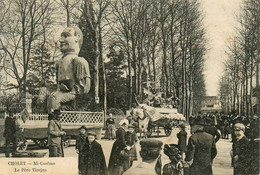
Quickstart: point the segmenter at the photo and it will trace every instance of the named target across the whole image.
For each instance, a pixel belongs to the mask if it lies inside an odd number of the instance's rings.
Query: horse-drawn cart
[[[160,128],[163,128],[166,135],[166,136],[170,136],[172,131],[172,127],[176,126],[180,121],[185,121],[185,117],[181,114],[177,112],[177,109],[171,108],[161,108],[153,107],[143,104],[139,104],[139,108],[133,109],[134,120],[138,120],[139,126],[139,130],[149,137],[151,136],[153,132],[156,132],[158,136],[160,132]]]
[[[41,147],[46,147],[48,142],[48,137],[47,133],[48,125],[48,114],[31,114],[25,119],[21,117],[23,116],[19,113],[15,115],[17,119],[17,123],[20,129],[16,134],[17,136],[17,151],[25,151],[27,148],[29,139],[33,141],[36,144]],[[75,139],[79,133],[79,129],[83,124],[88,129],[96,132],[98,138],[101,138],[101,131],[104,125],[104,121],[103,112],[96,112],[74,111],[62,111],[61,118],[62,129],[66,132],[66,136],[63,139],[63,147],[67,147],[71,144],[71,139]],[[4,119],[7,115],[6,112]]]

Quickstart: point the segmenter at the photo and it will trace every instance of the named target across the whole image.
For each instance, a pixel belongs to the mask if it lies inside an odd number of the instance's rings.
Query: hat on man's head
[[[87,131],[87,129],[83,124],[79,129],[79,130],[84,129]]]
[[[162,148],[161,147],[163,144],[163,142],[155,139],[151,139],[150,138],[142,140],[140,142],[141,149],[140,154],[141,158],[142,156],[143,161],[148,160],[155,160],[160,154]]]
[[[96,133],[94,131],[91,131],[87,132],[87,135],[90,136],[91,135],[96,137]]]
[[[59,109],[55,109],[53,112],[53,114],[57,116],[57,115],[61,115],[61,111]]]
[[[160,148],[163,144],[163,142],[159,140],[149,138],[147,139],[141,140],[140,142],[141,148]]]
[[[54,114],[53,113],[49,113],[48,116],[48,120],[50,120],[54,119]]]

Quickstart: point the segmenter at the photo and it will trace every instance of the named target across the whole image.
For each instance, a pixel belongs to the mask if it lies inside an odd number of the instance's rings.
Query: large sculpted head
[[[83,41],[83,35],[81,31],[78,27],[74,26],[70,26],[70,27],[65,28],[61,34],[61,37],[59,41],[60,43],[60,48],[62,53],[75,52],[77,54],[78,54],[82,45]]]

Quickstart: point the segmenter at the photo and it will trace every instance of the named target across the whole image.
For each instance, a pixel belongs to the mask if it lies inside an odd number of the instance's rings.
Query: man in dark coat
[[[193,158],[193,162],[191,166],[190,171],[191,175],[212,175],[212,163],[214,158],[216,157],[217,153],[216,145],[213,136],[205,132],[202,125],[198,125],[197,129],[195,132],[189,139],[185,161],[191,161]]]
[[[76,151],[78,155],[78,166],[79,174],[82,174],[84,165],[84,152],[83,152],[85,144],[86,144],[86,139],[87,135],[86,134],[87,129],[84,125],[78,130],[80,130],[80,134],[78,136],[76,140]]]
[[[217,143],[220,138],[220,134],[217,129],[214,125],[214,123],[213,119],[212,119],[208,117],[205,119],[205,123],[204,130],[205,132],[211,134],[215,140],[215,143]]]
[[[182,151],[186,152],[187,150],[187,144],[186,146],[187,142],[187,132],[185,130],[186,127],[185,124],[181,124],[180,127],[181,127],[181,131],[177,134],[178,141],[178,145],[181,151]]]
[[[128,120],[126,119],[124,119],[119,122],[119,124],[120,126],[116,132],[116,140],[113,145],[112,148],[110,156],[109,164],[108,166],[109,174],[114,175],[120,175],[124,172],[129,168],[129,162],[128,155],[121,154],[123,153],[125,149],[130,150],[130,148],[126,143],[126,131],[128,124]]]
[[[234,126],[234,133],[236,137],[234,141],[233,142],[231,154],[232,158],[232,162],[234,169],[234,175],[239,175],[250,174],[248,173],[249,165],[249,155],[250,151],[249,142],[245,135],[244,134],[245,130],[245,126],[241,123],[236,123]]]
[[[6,140],[5,147],[6,148],[5,151],[5,156],[8,157],[10,156],[10,144],[13,143],[12,150],[12,155],[14,158],[15,154],[17,145],[16,141],[16,137],[15,132],[16,134],[17,128],[15,122],[15,118],[13,114],[13,113],[10,112],[8,117],[5,120],[5,128],[4,133],[3,137],[4,136]]]
[[[62,136],[65,136],[66,134],[62,129],[61,125],[59,121],[61,117],[61,114],[59,110],[54,110],[54,113],[49,115],[55,115],[52,117],[48,117],[52,120],[49,120],[48,127],[48,132],[47,130],[48,136],[49,153],[49,157],[64,157],[64,155],[62,143]]]
[[[84,146],[83,152],[84,156],[84,164],[82,164],[83,166],[83,174],[86,175],[107,175],[108,173],[105,158],[101,145],[95,140],[96,134],[96,133],[91,131],[87,133],[88,137]]]

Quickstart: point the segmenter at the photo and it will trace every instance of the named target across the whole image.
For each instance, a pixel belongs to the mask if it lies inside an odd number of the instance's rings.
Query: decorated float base
[[[63,129],[66,133],[66,137],[63,137],[63,141],[64,147],[68,147],[71,143],[71,139],[75,139],[79,134],[79,128],[83,125],[90,131],[94,131],[97,135],[97,139],[101,139],[101,135],[102,129],[104,125],[104,119],[103,112],[96,112],[74,111],[61,111],[61,117],[60,121]],[[20,130],[16,133],[17,139],[18,144],[17,151],[25,151],[28,145],[27,140],[30,139],[34,141],[34,143],[43,148],[47,147],[48,139],[47,129],[48,129],[48,114],[33,114],[29,115],[29,117],[22,119],[22,116],[19,114],[14,114],[17,118],[17,122],[19,125]],[[0,119],[1,131],[2,132],[4,131],[4,118],[8,116],[6,115]],[[0,146],[4,146],[4,142],[1,142]],[[3,134],[4,133],[0,133],[2,137]]]

